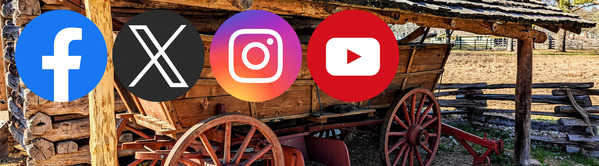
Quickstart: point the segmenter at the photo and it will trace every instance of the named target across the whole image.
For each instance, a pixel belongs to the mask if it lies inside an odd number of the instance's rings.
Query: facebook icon
[[[107,62],[107,51],[105,42],[101,33],[94,23],[84,16],[75,12],[64,10],[54,10],[38,16],[26,25],[16,43],[15,58],[18,73],[25,85],[35,94],[47,100],[61,102],[71,101],[82,97],[93,90],[104,74]]]

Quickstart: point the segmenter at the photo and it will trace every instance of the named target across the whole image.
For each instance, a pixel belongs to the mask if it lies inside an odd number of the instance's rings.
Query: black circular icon
[[[142,13],[129,20],[122,28],[118,34],[114,44],[113,52],[114,70],[117,77],[124,87],[136,96],[146,100],[158,102],[172,100],[182,95],[192,88],[198,79],[202,71],[204,62],[204,46],[201,38],[193,24],[183,17],[173,12],[162,10],[155,10]]]

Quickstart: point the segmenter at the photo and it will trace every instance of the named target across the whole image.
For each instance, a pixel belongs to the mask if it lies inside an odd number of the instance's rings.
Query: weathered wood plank
[[[565,126],[587,126],[590,124],[587,124],[584,120],[580,119],[565,118],[561,118],[558,120],[558,124]],[[590,126],[599,126],[599,120],[591,120]]]
[[[472,115],[468,117],[474,121],[480,122],[483,124],[492,124],[511,127],[515,127],[515,119],[507,118],[507,117],[488,115]],[[550,131],[561,131],[562,128],[563,127],[555,123],[551,123],[543,122],[532,121],[531,124],[531,130]]]
[[[570,91],[574,96],[583,95],[599,95],[599,89],[570,89]],[[557,96],[566,96],[566,91],[561,89],[554,89],[556,90],[552,90],[552,95]]]
[[[292,89],[285,92],[281,95],[271,100],[263,102],[251,102],[253,108],[256,113],[256,118],[261,119],[282,116],[298,114],[311,113],[311,107],[312,95],[311,86],[292,86]]]
[[[455,107],[462,108],[481,107],[486,107],[487,105],[487,104],[486,100],[480,100],[462,99],[456,99],[454,100],[438,100],[439,105],[442,107]]]
[[[515,113],[515,110],[496,109],[478,108],[469,108],[466,110],[471,110],[471,111],[484,113],[485,112],[505,113]],[[570,114],[556,113],[549,112],[535,111],[531,111],[531,114],[534,115],[552,116],[557,117],[571,117],[574,115]],[[589,115],[589,118],[594,119],[599,119],[599,115]]]
[[[554,109],[555,113],[578,113],[575,109],[574,107],[570,106],[556,106]],[[592,106],[588,107],[583,107],[584,110],[590,113],[599,113],[599,106]]]
[[[447,96],[465,95],[483,94],[483,91],[479,89],[459,89],[461,90],[449,91],[434,92],[434,95],[438,97]]]
[[[438,89],[496,89],[515,88],[517,84],[495,84],[477,83],[473,83],[471,84],[441,84],[436,87]],[[532,84],[532,88],[572,88],[572,91],[576,91],[573,89],[584,89],[591,88],[595,85],[594,84],[593,82],[588,82],[584,83],[536,83]]]
[[[564,96],[541,95],[531,95],[531,102],[534,103],[560,104],[570,104],[568,97]],[[514,95],[498,94],[474,94],[476,95],[457,96],[455,97],[462,99],[466,99],[487,100],[498,100],[515,101],[516,96]],[[591,100],[589,96],[575,96],[574,98],[579,105],[585,107],[591,106],[592,104]]]
[[[567,134],[567,137],[569,141],[582,142],[599,142],[599,136],[587,137],[587,136],[572,134]]]
[[[485,83],[475,83],[473,84],[440,84],[435,88],[438,89],[442,89],[440,90],[449,89],[486,89],[484,88],[488,85]]]

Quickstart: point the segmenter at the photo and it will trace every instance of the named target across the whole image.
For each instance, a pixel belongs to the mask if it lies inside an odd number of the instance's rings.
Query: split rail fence
[[[545,131],[555,131],[564,134],[559,134],[552,136],[532,136],[532,140],[535,141],[562,145],[569,153],[581,152],[588,156],[599,157],[599,135],[597,135],[599,123],[599,106],[592,104],[591,96],[599,97],[599,89],[593,89],[594,83],[541,83],[533,84],[533,89],[552,89],[551,94],[532,94],[532,104],[549,104],[556,105],[553,111],[538,111],[532,110],[530,114],[535,115],[557,117],[557,122],[532,120],[531,124],[532,130]],[[516,84],[496,84],[474,83],[472,84],[442,84],[438,85],[435,94],[439,98],[439,103],[441,107],[451,107],[456,109],[443,109],[453,111],[443,111],[442,114],[467,114],[467,118],[469,122],[475,125],[486,124],[492,124],[502,126],[514,127],[514,120],[511,114],[516,112],[512,109],[496,109],[488,108],[487,101],[515,101],[515,95],[511,94],[486,94],[483,92],[495,89],[514,89]],[[572,104],[573,100],[577,104]],[[510,116],[501,116],[506,114]]]

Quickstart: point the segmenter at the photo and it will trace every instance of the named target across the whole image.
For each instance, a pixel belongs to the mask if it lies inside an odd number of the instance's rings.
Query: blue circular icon
[[[24,84],[35,94],[47,100],[62,102],[71,101],[80,98],[84,96],[94,89],[103,76],[107,62],[107,49],[103,36],[100,31],[94,23],[83,15],[75,12],[64,10],[55,10],[40,15],[27,24],[17,41],[15,51],[15,58],[17,70]]]

